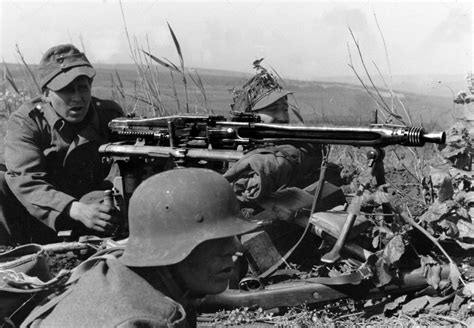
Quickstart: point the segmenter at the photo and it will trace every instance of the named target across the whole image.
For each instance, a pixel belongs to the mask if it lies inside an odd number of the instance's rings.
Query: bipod
[[[325,263],[332,264],[339,260],[341,256],[340,253],[344,246],[349,233],[352,228],[360,210],[360,206],[353,206],[348,212],[346,220],[336,241],[332,249],[321,257],[321,261]],[[368,165],[371,169],[371,174],[376,180],[377,186],[385,186],[385,173],[383,160],[385,156],[385,152],[380,148],[375,148],[367,151]],[[361,185],[356,197],[360,197],[365,187]],[[389,212],[389,206],[382,204],[384,213]],[[386,187],[383,187],[385,192]]]

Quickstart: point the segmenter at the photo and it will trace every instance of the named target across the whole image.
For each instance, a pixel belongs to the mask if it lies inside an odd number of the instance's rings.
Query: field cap
[[[79,76],[84,75],[90,78],[94,77],[96,73],[86,56],[71,44],[65,44],[52,47],[46,51],[41,60],[38,69],[41,90],[46,87],[54,91],[60,90],[66,86]]]
[[[273,89],[257,97],[253,100],[252,105],[250,109],[250,111],[257,111],[262,109],[276,102],[282,98],[293,93],[290,91],[288,91],[280,89]]]

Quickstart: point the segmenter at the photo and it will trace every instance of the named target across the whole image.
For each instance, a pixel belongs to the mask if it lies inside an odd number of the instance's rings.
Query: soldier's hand
[[[87,204],[80,202],[75,201],[71,204],[69,212],[69,216],[73,219],[79,221],[83,224],[88,228],[100,232],[109,233],[113,233],[117,228],[117,217],[114,215],[116,211],[115,209],[102,203],[97,203]]]

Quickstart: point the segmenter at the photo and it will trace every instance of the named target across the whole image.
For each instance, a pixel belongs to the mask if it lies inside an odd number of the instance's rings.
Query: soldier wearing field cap
[[[45,243],[57,241],[57,232],[63,230],[72,230],[74,234],[97,233],[108,234],[116,229],[115,218],[110,207],[99,203],[87,204],[80,201],[81,197],[90,191],[104,189],[111,186],[105,180],[110,168],[102,163],[98,151],[98,146],[109,141],[108,122],[124,113],[116,102],[94,98],[91,92],[92,82],[96,72],[85,55],[72,45],[66,44],[52,47],[45,52],[39,64],[38,71],[39,81],[42,92],[41,96],[28,101],[12,114],[8,121],[5,140],[5,156],[6,172],[0,172],[0,241],[4,244],[15,244],[32,242]]]
[[[100,260],[63,294],[34,310],[20,327],[196,327],[195,305],[197,300],[209,294],[217,294],[226,290],[234,271],[233,255],[238,251],[237,236],[258,230],[259,225],[243,219],[235,196],[228,182],[216,171],[198,168],[184,168],[165,171],[147,179],[138,186],[130,200],[129,213],[130,235],[122,256],[117,255]]]

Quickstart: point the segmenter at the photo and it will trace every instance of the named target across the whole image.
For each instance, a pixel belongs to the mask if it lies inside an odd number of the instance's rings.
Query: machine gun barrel
[[[342,144],[347,145],[381,147],[398,144],[406,146],[422,146],[427,142],[441,144],[445,142],[446,137],[444,132],[432,133],[426,133],[422,127],[412,127],[388,125],[373,125],[369,127],[329,126],[303,126],[272,124],[258,123],[221,122],[217,122],[217,126],[221,125],[235,130],[235,134],[241,139],[258,140],[263,140],[269,142],[283,142],[300,141],[325,144]]]

